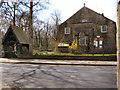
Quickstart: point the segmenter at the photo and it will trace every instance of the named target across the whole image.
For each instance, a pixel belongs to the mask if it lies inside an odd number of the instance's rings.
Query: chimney
[[[100,14],[103,16],[104,16],[104,13]]]

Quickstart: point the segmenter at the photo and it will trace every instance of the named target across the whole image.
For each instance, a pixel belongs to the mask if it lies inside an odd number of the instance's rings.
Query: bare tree
[[[43,29],[44,31],[44,22],[37,19],[37,21],[33,24],[33,28],[34,34],[33,33],[34,37],[34,41],[33,39],[34,43],[33,43],[36,48],[39,49],[41,48],[43,44],[42,43],[42,34],[41,36]]]
[[[10,21],[10,22],[12,25],[11,21],[12,23],[13,21],[13,25],[15,25],[15,16],[16,14],[20,14],[21,12],[19,5],[20,7],[20,0],[16,0],[16,2],[10,1],[12,2],[8,1],[10,2],[3,2],[2,5],[1,9],[2,8],[1,10],[2,14],[1,13],[2,18],[3,18],[8,21]]]
[[[46,31],[45,36],[45,50],[48,50],[48,41],[49,29],[50,24],[49,23],[49,19],[45,24],[44,29],[45,27],[45,33]]]
[[[57,48],[59,41],[58,37],[59,38],[58,32],[59,30],[59,25],[61,21],[61,15],[59,10],[55,10],[51,15],[53,22],[54,22],[53,31],[54,35],[53,33],[53,37],[55,44],[55,51],[58,51]]]
[[[21,4],[29,8],[30,12],[29,25],[29,37],[30,45],[30,49],[29,49],[31,53],[33,49],[33,19],[32,16],[33,18],[33,13],[36,12],[40,11],[41,10],[46,9],[46,5],[49,4],[49,0],[37,0],[33,2],[33,0],[30,1],[30,6],[29,3],[27,0],[23,2],[22,0]],[[26,3],[26,1],[27,1],[27,2]]]
[[[15,24],[19,26],[24,28],[25,30],[29,29],[29,33],[30,47],[30,52],[32,52],[33,46],[33,22],[34,24],[33,16],[37,15],[38,12],[42,10],[47,9],[47,5],[49,4],[49,0],[23,0],[25,1],[21,0],[16,0],[16,2],[10,2],[12,1],[6,2],[4,2],[2,6],[2,15],[1,15],[3,19],[7,21],[6,25],[7,24],[8,24],[9,21],[10,25],[12,21],[14,26]],[[27,27],[28,25],[29,27],[29,28]]]

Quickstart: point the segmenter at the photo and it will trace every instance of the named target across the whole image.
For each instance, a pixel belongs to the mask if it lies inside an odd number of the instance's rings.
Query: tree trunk
[[[47,31],[46,34],[46,52],[48,49],[48,40]]]
[[[15,7],[16,3],[14,3],[14,12],[13,23],[14,27],[15,25],[15,9],[16,5]]]
[[[40,31],[38,31],[38,35],[39,39],[38,37],[39,40],[38,45],[39,45],[39,49],[41,49],[41,45],[42,41],[41,40]]]
[[[58,43],[59,45],[58,41],[55,41],[55,47],[54,52],[56,53],[60,52],[58,50]]]
[[[32,21],[33,9],[33,4],[32,0],[31,0],[30,5],[30,17],[29,21],[30,19],[29,24],[30,24],[29,27],[29,41],[30,43],[29,46],[30,44],[29,49],[30,53],[32,53],[33,49],[33,34]]]

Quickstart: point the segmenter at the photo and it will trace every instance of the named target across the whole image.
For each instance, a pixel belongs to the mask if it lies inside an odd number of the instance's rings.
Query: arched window
[[[80,32],[79,34],[79,38],[78,43],[79,41],[79,46],[85,46],[86,45],[87,47],[88,38],[89,37],[85,36],[85,34]]]

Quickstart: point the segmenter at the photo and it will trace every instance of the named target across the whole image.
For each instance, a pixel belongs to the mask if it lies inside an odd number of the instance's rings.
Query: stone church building
[[[113,21],[105,17],[104,14],[100,14],[90,9],[85,6],[82,8],[72,16],[64,22],[59,26],[59,42],[60,42],[58,46],[58,50],[60,50],[60,52],[68,52],[68,45],[72,45],[71,44],[75,39],[75,41],[77,44],[77,48],[75,52],[76,53],[112,53],[110,54],[116,53],[116,23]]]

